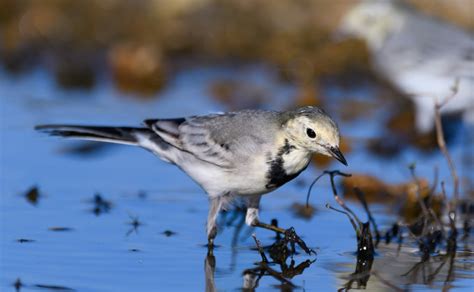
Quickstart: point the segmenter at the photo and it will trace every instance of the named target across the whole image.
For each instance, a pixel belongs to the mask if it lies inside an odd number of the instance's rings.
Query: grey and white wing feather
[[[205,162],[217,165],[224,168],[234,168],[238,165],[245,165],[245,161],[251,159],[253,155],[262,151],[272,142],[274,132],[278,125],[277,113],[262,111],[245,111],[236,113],[216,114],[204,116],[199,116],[177,119],[156,119],[146,120],[145,124],[171,145],[183,151],[188,153]]]

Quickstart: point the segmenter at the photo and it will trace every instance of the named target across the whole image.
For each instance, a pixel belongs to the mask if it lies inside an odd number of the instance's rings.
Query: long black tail
[[[156,135],[152,130],[145,128],[123,127],[86,126],[70,125],[40,125],[35,127],[36,130],[55,136],[59,136],[69,138],[98,141],[122,144],[135,145],[140,145],[140,141],[141,139]]]

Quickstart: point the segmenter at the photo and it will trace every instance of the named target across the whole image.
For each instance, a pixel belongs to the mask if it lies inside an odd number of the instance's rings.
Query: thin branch
[[[327,173],[325,170],[323,173],[314,179],[309,188],[307,193],[306,204],[307,209],[309,206],[309,199],[311,192],[312,189],[316,182],[323,176],[327,174]]]
[[[327,203],[326,206],[326,208],[330,209],[337,212],[344,214],[348,217],[358,237],[359,235],[359,231],[357,227],[357,225],[354,220],[350,215],[348,212],[341,210],[335,208],[329,205],[331,204]]]
[[[257,238],[255,234],[252,234],[253,239],[254,238],[256,245],[257,248],[259,253],[260,253],[262,260],[262,262],[268,263],[268,260],[261,245],[259,240]]]
[[[355,187],[354,190],[359,200],[362,204],[368,216],[369,221],[371,222],[374,229],[375,235],[376,233],[377,240],[379,240],[381,236],[380,235],[377,225],[368,206],[364,193],[357,187]]]
[[[422,210],[424,216],[427,217],[429,216],[428,208],[425,203],[421,195],[421,185],[415,173],[415,165],[413,164],[412,163],[409,167],[411,175],[414,180],[416,184],[416,191],[417,199]]]
[[[437,141],[439,147],[446,159],[450,170],[453,181],[454,186],[453,187],[454,205],[456,206],[459,199],[459,178],[453,161],[450,155],[446,145],[442,124],[440,111],[443,106],[447,103],[457,94],[459,85],[459,79],[456,79],[455,83],[451,89],[452,90],[452,94],[446,98],[441,102],[436,102],[435,107],[435,122]]]
[[[408,232],[408,233],[412,238],[418,242],[418,244],[424,244],[424,243],[420,238],[420,237],[414,234],[410,228],[410,226],[404,223],[400,222],[399,225],[406,228]]]
[[[453,204],[448,203],[448,216],[451,229],[454,233],[456,230],[456,217],[455,206],[453,206]],[[443,180],[441,183],[441,185],[442,195],[444,199],[444,201],[447,201],[446,194],[445,185]]]
[[[435,193],[439,178],[439,173],[438,166],[435,166],[434,169],[434,178],[432,186],[430,189],[430,190],[429,194],[432,195]]]
[[[336,186],[335,185],[334,178],[337,174],[338,175],[346,177],[350,177],[352,175],[350,174],[343,173],[337,170],[333,171],[324,171],[330,175],[330,177],[331,185],[334,197],[337,203],[345,210],[352,215],[352,216],[357,223],[359,227],[363,225],[355,213],[349,208],[346,205],[342,198],[338,195]]]

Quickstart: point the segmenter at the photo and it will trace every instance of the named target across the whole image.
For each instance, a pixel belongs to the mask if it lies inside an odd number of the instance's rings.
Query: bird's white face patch
[[[328,118],[322,117],[318,119],[312,119],[306,116],[300,116],[291,121],[288,122],[287,127],[287,132],[293,142],[297,145],[311,152],[316,152],[330,156],[332,156],[327,149],[329,147],[338,147],[340,138],[339,134],[339,130],[335,124],[330,120]]]
[[[341,34],[362,38],[366,41],[370,48],[375,50],[381,47],[388,36],[393,32],[399,28],[403,20],[402,14],[392,1],[383,1],[365,0],[350,10],[344,17],[338,32]]]

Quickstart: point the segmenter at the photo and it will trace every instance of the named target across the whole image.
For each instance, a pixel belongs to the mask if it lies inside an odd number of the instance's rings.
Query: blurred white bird
[[[464,121],[474,125],[474,39],[473,35],[454,26],[418,12],[400,1],[392,0],[364,0],[351,9],[343,18],[339,33],[364,39],[371,53],[376,71],[395,85],[399,90],[411,97],[416,106],[416,126],[418,131],[426,132],[434,127],[434,105],[437,100],[441,101],[452,93],[451,87],[459,80],[457,96],[443,107],[442,113],[462,112]]]

